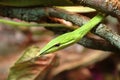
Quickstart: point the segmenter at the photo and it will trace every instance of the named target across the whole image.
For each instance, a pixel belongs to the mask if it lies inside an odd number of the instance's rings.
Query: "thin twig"
[[[70,13],[62,10],[56,9],[56,8],[8,8],[8,7],[7,8],[5,7],[2,8],[2,7],[0,8],[0,14],[1,16],[7,16],[7,17],[11,17],[11,18],[19,18],[19,19],[26,20],[26,21],[35,21],[35,22],[38,22],[40,19],[43,19],[43,18],[51,16],[50,17],[58,17],[58,18],[62,18],[66,20],[73,22],[75,24],[80,26],[86,23],[86,22],[89,21],[89,18],[85,17],[81,15],[78,15],[73,13]],[[104,38],[110,41],[109,42],[111,42],[112,44],[115,45],[111,48],[111,47],[107,47],[107,49],[106,49],[106,47],[104,47],[104,50],[108,50],[108,48],[109,48],[110,51],[112,51],[112,48],[114,50],[113,48],[115,48],[115,50],[119,51],[120,47],[117,46],[120,46],[119,44],[113,44],[114,41],[116,43],[116,38],[115,37],[109,37],[109,36],[106,36],[107,34],[107,33],[103,35],[103,34],[102,34],[99,32],[100,29],[97,29],[102,26],[99,26],[95,29],[99,31],[94,31],[93,33],[97,34],[98,35],[102,36]],[[115,34],[113,32],[111,32],[112,35],[116,36],[116,37],[120,38],[119,35]],[[106,32],[106,29],[104,28],[101,29],[101,30]],[[119,39],[117,40],[118,43],[120,43]],[[116,49],[116,47],[119,48],[119,49]],[[95,44],[91,44],[91,46]],[[108,39],[108,38],[111,38],[111,39]],[[81,40],[81,42],[84,40]],[[89,45],[89,48],[90,48],[90,45]],[[99,50],[100,48],[98,47]],[[116,47],[114,47],[114,46],[116,46]],[[93,48],[92,46],[91,48]],[[103,46],[100,46],[103,47]],[[107,29],[107,30],[109,30]],[[108,37],[106,38],[106,37]],[[113,40],[111,41],[111,40]],[[86,45],[86,46],[88,46]],[[16,15],[17,14],[17,15]],[[87,40],[86,40],[87,41]],[[99,43],[98,43],[99,44]],[[85,46],[85,45],[84,45]],[[111,46],[112,46],[112,45]]]
[[[28,27],[37,26],[43,26],[47,27],[45,26],[50,27],[56,27],[57,26],[62,27],[66,27],[70,28],[70,26],[67,26],[63,24],[51,23],[43,23],[37,24],[39,23],[33,23],[21,22],[17,22],[9,20],[1,19],[0,18],[0,23],[4,23],[9,25],[18,26],[24,26]]]
[[[86,23],[87,21],[88,23],[89,18],[85,17],[81,15],[74,14],[72,13],[73,14],[64,11],[51,8],[52,9],[48,9],[49,11],[47,12],[51,13],[48,15],[55,17],[55,16],[61,18],[65,19],[66,20],[70,21],[79,26],[80,26]],[[104,24],[100,24],[100,26],[99,24],[93,32],[92,30],[93,33],[98,35],[107,40],[113,45],[120,49],[120,36],[117,34],[111,31],[110,29],[106,28]]]

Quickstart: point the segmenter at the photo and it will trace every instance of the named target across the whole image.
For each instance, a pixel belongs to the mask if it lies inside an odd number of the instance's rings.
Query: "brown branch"
[[[1,6],[0,10],[0,14],[1,16],[5,16],[13,18],[17,18],[28,21],[33,21],[37,22],[45,17],[55,17],[62,18],[69,21],[73,22],[75,24],[80,26],[84,24],[89,21],[89,18],[85,17],[84,16],[71,13],[65,11],[52,8],[7,8],[9,7],[5,8],[7,7],[2,8]],[[102,26],[99,26],[95,29],[98,30],[98,31],[93,31],[93,33],[97,34],[110,41],[114,46],[113,46],[108,43],[106,44],[108,45],[104,46],[100,45],[102,43],[98,41],[98,42],[90,44],[89,46],[87,44],[86,47],[87,46],[90,48],[90,46],[95,45],[93,44],[98,44],[102,47],[105,49],[103,50],[118,51],[120,50],[119,43],[120,43],[119,38],[117,41],[118,44],[114,44],[112,43],[116,43],[116,38],[114,37],[105,36],[107,35],[106,29],[104,28],[101,29],[104,33],[105,30],[106,34],[101,34],[99,31],[100,29],[97,29]],[[117,34],[115,35],[115,34],[111,32],[111,34],[117,37],[120,38]],[[85,46],[86,44],[82,44],[83,39],[82,41],[81,39],[81,42],[80,43]],[[99,48],[100,50],[100,47],[96,47],[98,50]],[[92,48],[96,48],[95,47],[91,47]],[[86,39],[86,42],[85,43],[88,41]],[[88,44],[90,40],[91,41],[90,39],[88,42]],[[104,44],[103,41],[102,44]],[[110,38],[112,39],[107,39]],[[110,47],[111,46],[113,47]],[[114,47],[115,46],[117,47]]]
[[[70,0],[75,4],[76,4],[90,7],[102,12],[109,14],[113,15],[111,16],[116,16],[119,20],[120,18],[120,4],[119,0]]]
[[[52,16],[62,18],[69,21],[73,22],[75,24],[80,26],[86,23],[87,21],[88,23],[89,18],[85,17],[81,15],[73,14],[72,12],[72,14],[61,10],[53,9],[49,9],[49,13],[51,13],[48,15]],[[94,31],[93,32],[93,33],[98,35],[107,40],[113,45],[120,49],[120,36],[117,34],[111,31],[110,29],[106,28],[104,24],[99,24],[101,25],[98,25]],[[105,34],[102,34],[103,33]]]
[[[81,38],[83,39],[79,41],[78,44],[80,44],[88,48],[97,49],[106,51],[119,52],[120,50],[114,46],[110,44],[110,43],[105,40],[101,39],[96,39],[88,37],[83,37],[85,38]]]
[[[102,37],[107,40],[111,42],[110,43],[120,49],[120,37],[117,33],[113,33],[112,30],[108,29],[108,27],[106,25],[102,24],[100,25],[98,26],[100,27],[94,28],[92,32],[93,32],[98,35]],[[98,34],[98,33],[99,33],[100,34]]]

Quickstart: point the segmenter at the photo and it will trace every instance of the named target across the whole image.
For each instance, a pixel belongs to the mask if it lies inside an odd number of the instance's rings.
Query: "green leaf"
[[[24,52],[23,54],[16,63],[16,64],[19,63],[27,61],[32,59],[38,56],[39,54],[40,49],[36,46],[32,46],[32,47],[27,48]]]
[[[38,56],[39,48],[34,46],[32,47],[31,47],[26,50],[25,51],[21,57],[10,70],[9,77],[8,75],[8,80],[44,80],[45,77],[54,65],[54,64],[56,65],[57,58],[55,54],[42,56]]]

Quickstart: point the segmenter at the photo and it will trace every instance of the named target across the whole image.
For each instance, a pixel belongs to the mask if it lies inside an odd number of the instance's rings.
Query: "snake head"
[[[69,32],[67,33],[66,33],[57,37],[48,43],[45,47],[41,49],[40,54],[41,55],[49,53],[54,52],[58,50],[62,49],[70,45],[75,42],[75,40],[73,36],[75,36],[71,33],[73,32]]]

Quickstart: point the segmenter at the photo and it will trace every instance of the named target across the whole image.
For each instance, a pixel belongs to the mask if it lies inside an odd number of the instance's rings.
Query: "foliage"
[[[94,0],[90,0],[94,3],[90,3],[90,1],[86,0],[85,2],[82,0],[65,0],[64,2],[60,0],[55,0],[52,2],[49,0],[42,1],[38,0],[31,1],[25,0],[27,1],[19,0],[21,1],[15,0],[8,0],[4,1],[0,1],[0,12],[1,16],[6,16],[10,18],[13,17],[21,19],[28,21],[32,21],[32,19],[29,20],[29,15],[34,16],[33,19],[36,23],[20,22],[11,21],[11,20],[0,19],[0,22],[6,24],[10,25],[14,28],[18,29],[24,32],[27,31],[28,33],[32,26],[39,27],[46,27],[46,29],[53,30],[51,31],[59,33],[59,31],[63,33],[62,30],[63,27],[63,31],[67,32],[67,30],[73,31],[71,32],[65,33],[54,39],[46,46],[42,49],[38,47],[34,46],[28,48],[24,51],[22,55],[10,69],[9,75],[8,76],[8,80],[50,80],[57,79],[56,75],[60,75],[63,72],[69,71],[78,68],[82,68],[88,66],[97,62],[111,55],[110,53],[108,54],[101,52],[95,55],[85,55],[85,57],[78,59],[76,58],[75,62],[72,63],[72,62],[68,64],[63,66],[64,63],[62,63],[62,68],[60,63],[60,65],[58,65],[59,60],[57,56],[59,56],[60,55],[55,53],[53,54],[46,54],[49,53],[53,53],[53,52],[64,48],[68,46],[70,46],[70,44],[76,43],[80,41],[83,43],[80,43],[86,47],[104,50],[117,52],[120,51],[119,38],[120,38],[118,34],[111,32],[111,30],[107,29],[105,25],[101,23],[105,16],[107,12],[107,16],[110,11],[110,15],[115,16],[118,20],[119,22],[119,16],[117,11],[119,11],[119,2],[109,1],[105,2],[108,3],[112,3],[109,5],[105,5],[101,6],[99,5],[95,5],[96,1]],[[94,39],[94,35],[89,34],[85,36],[93,27],[97,27],[92,30],[92,32],[96,34],[100,37],[104,38],[104,40],[100,38],[101,39],[96,39],[96,36]],[[102,15],[99,14],[90,20],[85,16],[82,16],[78,13],[84,14],[90,17],[93,17],[97,13],[101,13],[102,11]],[[111,76],[111,74],[105,73],[104,73],[106,77],[104,78],[105,80],[109,79],[108,75]],[[100,45],[102,43],[106,43],[100,47],[96,45]],[[14,11],[16,13],[21,13],[17,15],[19,16],[14,15]],[[105,3],[101,0],[98,4],[101,3]],[[27,30],[23,30],[24,27],[27,27]],[[44,7],[46,6],[55,6],[53,7]],[[87,7],[82,7],[85,5],[89,6]],[[114,79],[113,75],[110,79]],[[59,69],[53,68],[57,66],[57,67]],[[95,8],[97,10],[95,10],[91,8]],[[77,27],[81,25],[81,28]],[[84,80],[88,80],[88,77],[87,79],[82,79]],[[83,6],[77,6],[79,5],[83,5]],[[91,70],[91,72],[93,72],[94,73],[95,72]],[[103,49],[104,47],[105,45],[105,49]],[[114,69],[114,65],[112,68]],[[107,7],[112,6],[109,8]],[[108,40],[109,42],[105,41]],[[89,78],[92,79],[90,76]],[[61,57],[60,60],[62,59]]]

